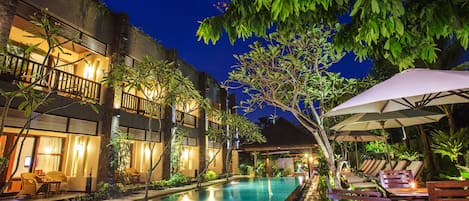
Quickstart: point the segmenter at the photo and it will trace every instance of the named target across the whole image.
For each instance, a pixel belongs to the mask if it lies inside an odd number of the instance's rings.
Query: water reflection
[[[233,181],[223,185],[216,185],[205,188],[172,195],[167,197],[155,199],[153,201],[239,201],[255,201],[259,200],[266,201],[276,201],[285,200],[288,196],[298,185],[302,179],[290,177],[285,177],[281,178],[268,178],[246,179],[237,181]]]

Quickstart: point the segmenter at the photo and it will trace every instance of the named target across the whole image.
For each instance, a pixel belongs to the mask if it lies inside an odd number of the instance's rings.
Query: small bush
[[[176,174],[172,175],[168,182],[170,186],[179,186],[181,185],[190,183],[191,179],[191,178],[186,176],[181,173],[174,173]]]
[[[239,174],[244,175],[248,175],[252,173],[253,173],[253,166],[245,164],[240,164],[239,169]]]
[[[211,170],[207,171],[204,175],[204,179],[205,181],[209,181],[212,180],[217,179],[217,173]]]

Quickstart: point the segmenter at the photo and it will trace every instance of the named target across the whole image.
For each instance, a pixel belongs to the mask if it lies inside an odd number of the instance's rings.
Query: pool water
[[[161,198],[153,199],[153,201],[284,201],[303,180],[301,177],[282,177],[280,178],[267,178],[245,179],[234,181],[224,184],[215,185],[197,190],[194,190],[180,193]]]

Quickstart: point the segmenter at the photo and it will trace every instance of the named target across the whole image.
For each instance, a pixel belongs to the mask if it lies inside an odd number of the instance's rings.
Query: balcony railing
[[[222,126],[220,124],[210,121],[207,123],[209,124],[209,128],[213,128],[218,130],[222,129]]]
[[[34,83],[35,86],[45,87],[46,91],[49,87],[53,91],[61,92],[74,97],[81,98],[98,102],[100,98],[101,84],[97,82],[83,78],[73,74],[53,68],[49,66],[41,64],[13,54],[0,55],[0,60],[4,68],[9,69],[9,72],[2,72],[3,77],[6,78],[15,80],[30,84]]]
[[[150,115],[151,110],[152,102],[146,99],[127,93],[123,92],[122,95],[121,104],[121,108],[131,111],[138,113],[136,114]],[[160,105],[155,104],[155,109],[157,109],[153,111],[153,116],[160,117],[161,117],[161,113],[162,114]]]
[[[193,115],[185,113],[181,111],[176,111],[176,118],[178,122],[179,122],[183,121],[183,125],[189,127],[196,128],[197,126],[197,117]]]

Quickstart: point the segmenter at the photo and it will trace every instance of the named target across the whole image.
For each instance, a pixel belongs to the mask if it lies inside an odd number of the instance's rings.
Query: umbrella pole
[[[382,133],[385,138],[384,140],[385,144],[386,153],[387,157],[387,160],[390,166],[391,167],[392,167],[390,155],[387,141],[386,133],[384,127],[384,122],[381,122],[382,129]]]
[[[356,157],[355,155],[356,159],[356,170],[358,170],[359,166],[358,151],[357,147],[357,143],[355,140],[355,153]]]

